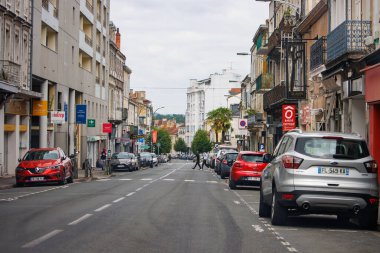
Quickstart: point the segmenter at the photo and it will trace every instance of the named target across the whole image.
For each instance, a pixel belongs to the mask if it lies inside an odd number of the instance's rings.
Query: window
[[[62,111],[62,92],[58,92],[57,98],[58,102],[57,100],[58,103],[57,106],[57,110],[60,111]]]
[[[73,25],[75,25],[75,19],[76,15],[75,12],[75,8],[73,5],[72,15]]]

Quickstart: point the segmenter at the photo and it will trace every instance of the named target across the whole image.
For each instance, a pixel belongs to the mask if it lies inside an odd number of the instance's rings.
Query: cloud
[[[237,52],[248,51],[252,45],[252,38],[259,25],[264,23],[268,15],[268,4],[249,0],[111,0],[111,19],[120,30],[122,37],[122,50],[126,57],[126,63],[133,71],[131,78],[131,87],[135,90],[146,90],[148,98],[152,101],[154,107],[165,106],[161,113],[185,113],[186,107],[186,89],[191,78],[202,79],[207,78],[211,73],[220,72],[226,68],[231,67],[244,77],[250,70],[250,57],[235,56]],[[173,87],[178,89],[167,89]]]

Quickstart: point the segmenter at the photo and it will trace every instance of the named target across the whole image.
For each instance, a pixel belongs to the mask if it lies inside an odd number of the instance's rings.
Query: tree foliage
[[[174,150],[177,152],[183,152],[183,153],[188,151],[188,148],[185,142],[182,138],[178,138],[174,145]]]
[[[154,119],[161,120],[164,118],[169,119],[167,120],[171,120],[175,118],[177,123],[185,123],[185,115],[181,114],[158,114],[158,113],[154,115]]]
[[[204,130],[198,130],[195,134],[191,147],[193,153],[199,153],[208,152],[212,149],[212,145],[208,136],[207,132]]]
[[[172,145],[170,135],[168,131],[160,128],[161,129],[155,129],[157,132],[157,141],[154,145],[154,151],[157,155],[158,153],[158,148],[157,143],[160,143],[160,148],[159,146],[160,154],[165,153],[170,153]],[[145,143],[151,147],[151,133],[148,135],[147,135],[145,139]]]
[[[216,109],[211,111],[207,114],[207,120],[211,125],[211,129],[215,132],[216,138],[216,139],[217,144],[219,139],[218,136],[219,132],[222,132],[222,143],[225,139],[225,134],[231,126],[232,115],[232,111],[228,108],[222,107],[220,107]]]

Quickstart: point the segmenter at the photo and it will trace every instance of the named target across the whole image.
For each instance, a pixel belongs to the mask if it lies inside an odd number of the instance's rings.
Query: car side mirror
[[[21,162],[23,160],[20,158],[18,158],[18,162]]]
[[[270,154],[265,154],[263,158],[263,162],[266,163],[270,163],[273,159],[272,155]]]

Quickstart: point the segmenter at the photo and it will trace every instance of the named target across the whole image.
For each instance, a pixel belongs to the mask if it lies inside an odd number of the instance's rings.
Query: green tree
[[[157,131],[157,141],[158,142],[154,143],[154,151],[157,155],[158,153],[158,149],[157,144],[160,143],[160,147],[159,148],[160,154],[163,153],[170,153],[172,145],[170,135],[168,131],[164,129],[160,128],[161,129],[153,129]],[[151,133],[146,136],[145,141],[146,145],[147,145],[150,147],[148,151],[150,152],[151,150],[151,142],[152,140]]]
[[[208,152],[212,149],[212,145],[209,139],[207,132],[204,130],[198,130],[195,134],[191,147],[193,153],[199,153]]]
[[[232,111],[229,108],[221,107],[211,111],[207,114],[207,120],[211,125],[211,129],[215,132],[216,138],[216,143],[218,143],[219,137],[218,139],[219,133],[220,132],[222,132],[222,142],[224,142],[225,138],[225,134],[231,126],[232,115]]]
[[[174,150],[178,152],[182,152],[184,153],[188,151],[188,148],[185,142],[182,138],[178,138],[174,145]]]

